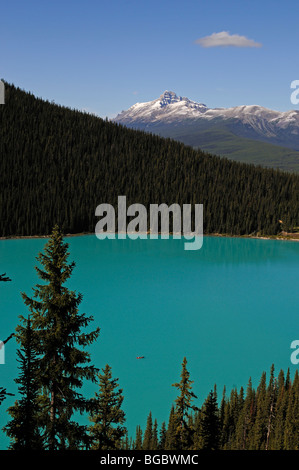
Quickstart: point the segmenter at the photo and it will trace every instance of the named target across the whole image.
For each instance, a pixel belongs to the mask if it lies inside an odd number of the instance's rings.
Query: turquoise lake
[[[125,398],[123,407],[130,436],[135,437],[136,426],[140,424],[144,431],[149,410],[160,426],[163,421],[167,423],[171,406],[178,393],[172,384],[180,380],[182,359],[186,357],[190,378],[194,381],[193,390],[198,397],[197,404],[201,404],[216,383],[219,400],[225,384],[228,395],[233,387],[246,387],[250,376],[256,387],[264,370],[268,373],[273,363],[277,372],[290,368],[292,377],[298,366],[291,363],[291,342],[299,337],[298,305],[299,301],[298,277],[299,257],[299,243],[289,241],[210,237],[204,237],[202,249],[195,251],[184,251],[184,239],[178,240],[99,240],[93,235],[65,238],[69,244],[70,258],[77,264],[67,286],[83,294],[80,312],[95,317],[88,329],[102,328],[98,340],[89,348],[93,364],[101,369],[108,363],[112,368],[113,377],[118,377]],[[16,328],[19,314],[26,315],[28,311],[21,298],[20,291],[31,296],[32,289],[39,281],[34,266],[38,265],[36,257],[46,244],[46,239],[0,240],[0,273],[6,272],[13,282],[0,283],[0,337],[3,341]],[[11,339],[5,346],[5,364],[0,364],[0,385],[17,394],[17,387],[14,380],[18,375],[15,340]],[[0,407],[0,428],[8,422],[6,410],[16,399],[9,396]],[[99,388],[94,384],[86,384],[83,392],[92,397]],[[8,440],[0,430],[0,449],[7,448]],[[136,356],[146,356],[138,361]]]

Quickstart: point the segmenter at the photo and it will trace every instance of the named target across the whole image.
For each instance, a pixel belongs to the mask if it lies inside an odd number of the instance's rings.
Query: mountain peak
[[[287,150],[289,149],[299,151],[299,110],[294,110],[283,112],[273,110],[257,105],[244,105],[227,108],[209,108],[205,104],[194,101],[186,97],[178,96],[174,91],[166,90],[157,98],[152,101],[137,103],[126,110],[117,115],[114,121],[135,129],[140,129],[166,137],[174,138],[188,145],[201,148],[209,152],[224,155],[233,155],[238,160],[242,161],[244,155],[250,155],[249,161],[260,162],[256,152],[261,152],[261,160],[272,161],[271,148],[265,148],[264,144],[273,144],[279,148],[274,148],[273,162],[276,158],[276,167],[284,169],[289,167],[293,170],[299,166],[296,160],[297,156]],[[250,138],[254,144],[250,144]]]
[[[174,102],[180,101],[182,98],[177,96],[175,92],[170,91],[166,90],[159,98],[161,105],[161,107],[165,106]]]
[[[208,108],[204,104],[195,102],[185,97],[178,96],[175,92],[167,90],[159,96],[160,97],[152,101],[141,103],[137,103],[130,107],[127,111],[123,111],[113,120],[124,124],[142,121],[143,123],[155,121],[167,120],[168,122],[178,120],[191,119],[195,119],[200,115],[207,112]]]
[[[166,90],[160,97],[152,101],[141,103],[137,103],[127,110],[117,115],[114,121],[127,125],[138,127],[146,127],[148,130],[153,124],[156,129],[159,124],[164,125],[173,125],[177,126],[189,123],[200,125],[204,121],[206,126],[221,122],[226,123],[234,127],[239,126],[250,128],[252,133],[262,139],[270,140],[277,139],[275,142],[280,143],[279,136],[283,130],[288,129],[288,136],[292,141],[296,139],[296,148],[299,148],[298,140],[299,132],[299,111],[285,112],[280,112],[267,109],[257,105],[246,105],[229,108],[208,108],[205,104],[196,102],[185,97],[178,96],[174,91]]]

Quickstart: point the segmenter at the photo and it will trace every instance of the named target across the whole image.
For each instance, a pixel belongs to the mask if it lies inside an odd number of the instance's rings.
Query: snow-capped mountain
[[[126,111],[122,111],[115,119],[115,121],[123,123],[141,122],[148,123],[159,121],[168,122],[175,122],[180,119],[189,118],[195,119],[208,110],[206,105],[192,101],[185,97],[179,97],[173,92],[169,91],[165,91],[159,98],[153,101],[142,103],[136,103]]]
[[[174,137],[189,145],[200,146],[202,133],[212,129],[224,129],[236,137],[255,140],[299,150],[299,111],[293,110],[282,112],[269,109],[256,105],[247,105],[228,108],[208,108],[205,104],[195,102],[185,97],[177,96],[173,91],[165,91],[159,98],[152,101],[141,103],[136,103],[127,110],[117,115],[114,121],[136,129],[141,129],[168,137]]]

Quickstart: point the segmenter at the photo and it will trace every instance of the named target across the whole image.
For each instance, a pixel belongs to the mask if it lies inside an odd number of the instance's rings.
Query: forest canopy
[[[231,161],[193,149],[175,141],[128,128],[80,111],[67,108],[41,99],[12,85],[5,83],[5,105],[0,106],[0,175],[1,189],[0,196],[1,236],[11,236],[48,235],[55,224],[59,225],[65,233],[94,232],[96,223],[95,210],[98,205],[104,203],[116,205],[118,196],[126,195],[128,204],[140,203],[148,208],[150,204],[204,204],[204,234],[219,233],[233,235],[275,235],[282,231],[291,232],[299,225],[299,176],[284,172]]]

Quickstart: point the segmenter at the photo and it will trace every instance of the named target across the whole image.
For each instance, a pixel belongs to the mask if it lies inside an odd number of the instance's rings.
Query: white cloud
[[[199,39],[194,42],[200,45],[205,48],[212,47],[226,47],[230,46],[235,47],[260,47],[263,45],[252,40],[240,35],[236,34],[231,35],[228,31],[223,31],[218,33],[214,33],[209,36],[204,37]]]

